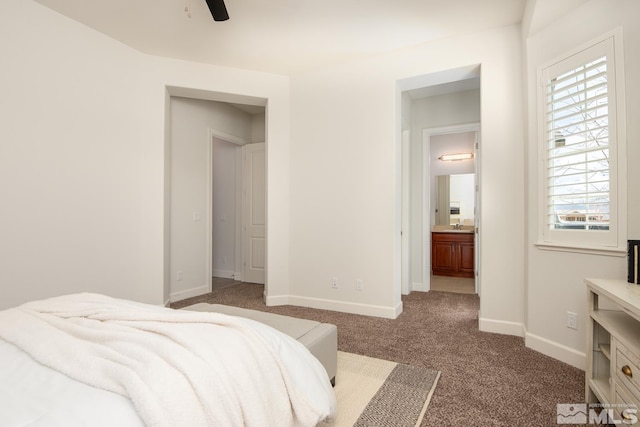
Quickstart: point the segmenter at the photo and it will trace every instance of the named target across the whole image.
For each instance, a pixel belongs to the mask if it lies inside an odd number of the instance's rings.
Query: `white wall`
[[[400,309],[400,263],[395,248],[399,247],[398,146],[400,135],[400,101],[396,85],[399,79],[477,64],[482,66],[481,92],[491,95],[482,97],[481,106],[484,148],[483,181],[484,254],[480,271],[486,284],[481,302],[481,316],[487,319],[483,325],[510,332],[514,324],[522,331],[524,234],[522,102],[520,33],[518,27],[509,27],[466,36],[448,39],[385,55],[309,72],[292,77],[291,174],[294,178],[291,188],[291,291],[297,304],[394,316]],[[365,292],[355,291],[355,280],[363,279]],[[337,289],[331,289],[331,277],[337,277],[341,286]],[[503,212],[508,204],[513,214],[505,219]]]
[[[289,294],[289,81],[287,77],[147,56],[31,1],[6,0],[0,18],[0,55],[3,64],[0,70],[0,114],[5,118],[0,125],[0,192],[3,202],[0,225],[0,308],[12,306],[28,300],[78,291],[92,291],[158,304],[168,301],[168,280],[165,264],[168,241],[165,223],[166,134],[167,104],[167,86],[198,89],[200,94],[235,94],[268,101],[268,139],[269,234],[279,236],[269,242],[268,293]]]
[[[546,26],[527,36],[526,47],[527,80],[529,107],[527,114],[528,120],[528,194],[527,201],[529,222],[527,241],[527,298],[526,341],[527,345],[579,367],[585,367],[586,290],[582,280],[587,277],[626,278],[626,258],[620,257],[540,250],[534,244],[538,238],[538,194],[539,189],[538,144],[536,106],[536,72],[538,67],[556,59],[561,55],[619,26],[623,26],[623,32],[627,117],[627,144],[628,219],[628,239],[640,239],[640,223],[635,219],[640,218],[640,194],[635,186],[640,180],[640,170],[634,167],[634,160],[640,158],[640,124],[637,119],[640,115],[640,28],[637,24],[637,18],[640,14],[640,3],[633,0],[591,0],[562,16],[556,16],[557,20]],[[578,313],[578,330],[566,328],[567,311]]]
[[[162,275],[146,270],[146,255],[140,248],[149,236],[146,229],[143,203],[141,165],[145,160],[138,139],[144,139],[145,100],[131,95],[138,92],[136,76],[144,70],[144,60],[138,53],[95,32],[90,31],[31,1],[5,1],[0,19],[0,55],[2,62],[0,73],[0,116],[0,196],[3,205],[0,218],[0,308],[5,308],[28,300],[82,290],[106,292],[135,299],[161,300]],[[158,279],[159,287],[154,287],[153,282]]]

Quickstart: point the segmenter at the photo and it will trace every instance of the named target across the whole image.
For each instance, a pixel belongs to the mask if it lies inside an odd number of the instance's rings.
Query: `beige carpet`
[[[418,426],[421,422],[439,378],[441,372],[432,370],[339,351],[335,391],[338,404],[338,417],[333,422],[321,424],[322,427],[341,427],[382,425],[392,427]]]

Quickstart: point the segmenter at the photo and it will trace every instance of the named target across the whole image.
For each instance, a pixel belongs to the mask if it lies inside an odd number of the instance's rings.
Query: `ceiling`
[[[199,62],[288,75],[315,68],[357,59],[460,34],[516,24],[521,21],[526,0],[225,0],[230,17],[228,21],[214,23],[204,0],[35,0],[44,5],[145,53]],[[191,19],[187,15],[185,8],[189,8]]]

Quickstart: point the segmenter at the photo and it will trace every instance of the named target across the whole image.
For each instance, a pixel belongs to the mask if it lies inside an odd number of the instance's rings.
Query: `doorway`
[[[480,65],[474,65],[455,69],[442,71],[398,81],[399,92],[398,105],[400,105],[398,121],[400,172],[398,176],[401,183],[399,187],[400,237],[398,270],[400,274],[398,293],[407,294],[413,291],[431,291],[431,233],[435,220],[435,190],[432,190],[430,141],[431,135],[465,132],[473,132],[480,140]],[[479,226],[480,183],[479,178],[480,158],[476,157],[474,174],[477,178],[476,207],[476,218],[473,229]],[[480,246],[476,244],[475,267],[479,266]],[[479,280],[475,280],[475,291],[480,292]],[[478,146],[472,147],[478,156]]]
[[[477,284],[479,209],[479,188],[477,174],[479,148],[480,123],[424,130],[423,141],[424,165],[424,188],[423,200],[427,201],[424,208],[423,229],[427,231],[426,235],[424,265],[424,277],[429,281],[428,290],[469,294],[479,293]],[[458,159],[459,155],[468,155],[467,159]]]
[[[219,132],[210,129],[212,155],[210,167],[212,202],[210,224],[211,235],[212,289],[225,288],[241,282],[264,284],[265,280],[266,241],[265,237],[266,215],[265,156],[265,142],[257,143],[240,144],[221,137]]]
[[[265,106],[236,104],[216,100],[175,96],[168,96],[169,140],[167,144],[167,155],[166,210],[168,241],[166,259],[169,302],[173,302],[211,292],[213,272],[217,270],[235,278],[242,270],[242,240],[236,237],[242,233],[236,229],[242,224],[241,197],[234,194],[243,194],[235,187],[243,180],[236,178],[226,178],[233,183],[226,187],[236,197],[227,210],[217,211],[214,219],[214,201],[219,195],[213,193],[213,154],[214,136],[218,143],[236,145],[230,149],[227,145],[227,160],[222,163],[236,175],[241,175],[242,165],[241,146],[261,141],[264,153],[266,145],[266,110]],[[232,224],[232,231],[213,233],[214,222]],[[230,251],[218,252],[213,246],[218,239],[229,242]],[[263,189],[264,188],[266,164],[261,165]],[[262,197],[266,205],[266,189]],[[266,259],[266,249],[263,254]]]
[[[229,141],[216,135],[216,131],[210,130],[211,136],[211,151],[212,155],[210,172],[212,177],[211,236],[211,262],[212,290],[220,289],[235,285],[242,276],[241,265],[242,258],[241,249],[241,222],[239,218],[241,211],[240,195],[241,191],[241,145]]]

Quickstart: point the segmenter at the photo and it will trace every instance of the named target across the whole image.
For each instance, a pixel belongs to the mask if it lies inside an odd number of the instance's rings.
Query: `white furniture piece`
[[[622,409],[632,407],[640,408],[640,286],[621,280],[595,279],[585,279],[588,291],[587,352],[587,363],[585,377],[585,398],[587,403],[600,403],[614,409],[609,412],[615,419],[621,421],[631,415]]]

